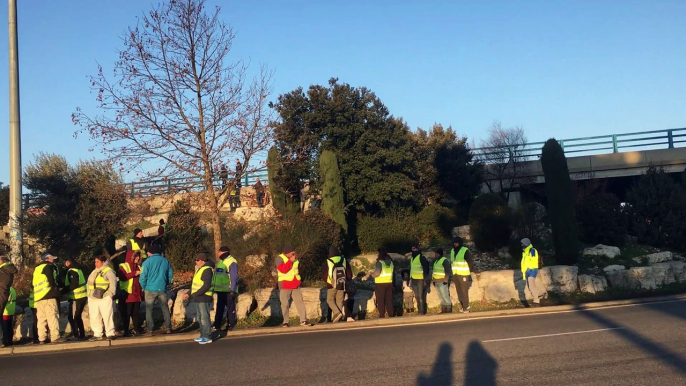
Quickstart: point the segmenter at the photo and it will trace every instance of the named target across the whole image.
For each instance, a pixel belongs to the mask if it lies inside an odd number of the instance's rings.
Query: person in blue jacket
[[[166,291],[168,286],[172,283],[173,275],[173,271],[170,263],[165,257],[161,255],[161,247],[157,244],[150,244],[147,249],[148,258],[143,262],[139,281],[144,293],[144,297],[146,309],[146,336],[154,336],[153,306],[157,299],[163,314],[166,329],[163,334],[172,334],[170,311],[168,305],[168,300]]]

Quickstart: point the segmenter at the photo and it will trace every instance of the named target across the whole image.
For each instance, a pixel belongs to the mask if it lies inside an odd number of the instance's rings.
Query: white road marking
[[[528,339],[534,339],[536,338],[551,337],[568,335],[579,334],[592,333],[608,331],[613,330],[623,329],[623,327],[619,327],[615,328],[610,328],[590,330],[569,332],[561,333],[550,334],[530,336],[509,338],[498,339],[488,340],[482,341],[482,343],[487,343],[498,342],[519,340]]]

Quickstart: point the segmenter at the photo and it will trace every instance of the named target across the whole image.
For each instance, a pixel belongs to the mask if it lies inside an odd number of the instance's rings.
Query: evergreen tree
[[[545,188],[548,204],[548,211],[551,224],[556,260],[558,264],[572,265],[576,263],[579,252],[578,231],[576,222],[572,182],[570,178],[566,159],[563,149],[555,139],[549,139],[542,148],[541,162],[545,178]]]
[[[344,196],[342,179],[341,178],[336,155],[331,150],[325,150],[320,157],[320,177],[322,182],[321,189],[322,202],[321,207],[322,211],[331,217],[344,231],[347,235],[348,229],[346,218],[346,206]]]
[[[276,210],[282,213],[285,211],[286,203],[285,193],[280,189],[276,181],[280,170],[280,166],[279,155],[276,147],[272,146],[269,150],[267,160],[268,182],[268,187],[270,192],[273,205]]]

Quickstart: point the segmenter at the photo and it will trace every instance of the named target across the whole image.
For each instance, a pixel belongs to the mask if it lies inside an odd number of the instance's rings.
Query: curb
[[[232,331],[229,335],[222,335],[221,339],[228,339],[242,337],[278,335],[297,333],[349,330],[379,326],[391,326],[416,325],[425,322],[434,322],[441,321],[445,322],[515,315],[527,315],[542,314],[566,311],[578,311],[616,306],[646,304],[650,303],[672,301],[686,301],[686,294],[622,300],[571,305],[550,306],[542,308],[522,308],[492,311],[475,312],[468,314],[444,314],[425,316],[414,316],[398,318],[389,318],[365,320],[352,323],[336,323],[318,324],[313,327],[292,327],[285,329],[279,326],[273,327],[263,327]],[[156,336],[120,339],[111,341],[89,342],[75,342],[53,345],[45,345],[13,346],[8,348],[0,349],[0,357],[21,354],[28,354],[57,352],[75,349],[87,349],[113,347],[122,347],[186,341],[190,343],[197,336],[196,332]]]

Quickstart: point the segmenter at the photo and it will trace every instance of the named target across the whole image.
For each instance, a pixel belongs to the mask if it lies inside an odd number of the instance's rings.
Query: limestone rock
[[[479,287],[483,289],[485,300],[490,301],[507,302],[513,299],[525,299],[525,285],[522,279],[521,271],[509,270],[501,270],[499,271],[487,271],[479,274]]]
[[[653,272],[652,267],[633,267],[629,269],[631,278],[635,279],[638,283],[638,288],[645,289],[654,289],[658,288],[658,283]]]
[[[672,252],[668,251],[664,251],[662,252],[654,253],[634,258],[633,260],[638,263],[641,263],[642,261],[647,260],[648,264],[655,264],[664,262],[672,260],[673,256]]]
[[[498,250],[498,255],[499,259],[503,260],[507,260],[512,259],[512,257],[509,251],[509,247],[505,247]]]
[[[606,274],[610,274],[615,271],[624,270],[626,269],[626,267],[622,265],[611,265],[603,268],[603,269]]]
[[[546,290],[561,293],[569,293],[576,292],[578,288],[578,267],[574,266],[554,266],[546,267],[540,270],[539,271],[539,276],[541,271],[550,271],[550,287]]]
[[[578,275],[579,287],[580,291],[585,293],[589,293],[593,294],[607,290],[607,280],[605,277],[593,275]]]
[[[452,236],[455,237],[459,237],[463,238],[464,242],[470,240],[470,226],[468,225],[458,227],[454,227],[452,231]]]
[[[613,258],[622,253],[619,248],[614,246],[610,246],[599,244],[594,247],[584,249],[583,252],[584,255],[603,256],[610,258]]]
[[[273,315],[276,316],[281,316],[281,314],[278,289],[272,288],[267,289],[259,289],[254,292],[254,297],[257,304],[257,311],[261,313],[264,316],[268,317]]]
[[[245,294],[239,294],[237,301],[236,312],[238,321],[239,320],[246,318],[253,306],[254,298],[252,294],[247,293]]]
[[[639,287],[638,281],[637,281],[633,272],[622,267],[621,269],[615,269],[606,271],[607,277],[609,284],[613,287],[621,288],[634,289]]]
[[[469,299],[470,303],[483,300],[484,296],[484,291],[480,288],[479,283],[478,275],[473,273],[472,274],[472,281],[469,287]],[[429,308],[438,307],[440,306],[440,300],[438,296],[437,292],[434,286],[432,284],[431,291],[427,295],[427,304]],[[458,298],[455,286],[452,282],[449,291],[452,304],[458,304],[459,299]]]
[[[681,282],[681,283],[686,282],[686,263],[684,262],[669,262],[669,263],[672,268],[674,276],[676,281]]]
[[[674,271],[671,264],[668,261],[663,263],[656,263],[650,266],[652,275],[653,275],[656,285],[659,287],[666,285],[671,284],[676,282]]]
[[[262,254],[264,255],[250,255],[246,256],[246,262],[245,264],[250,267],[256,268],[260,268],[264,266],[265,266],[267,257],[267,255]]]

